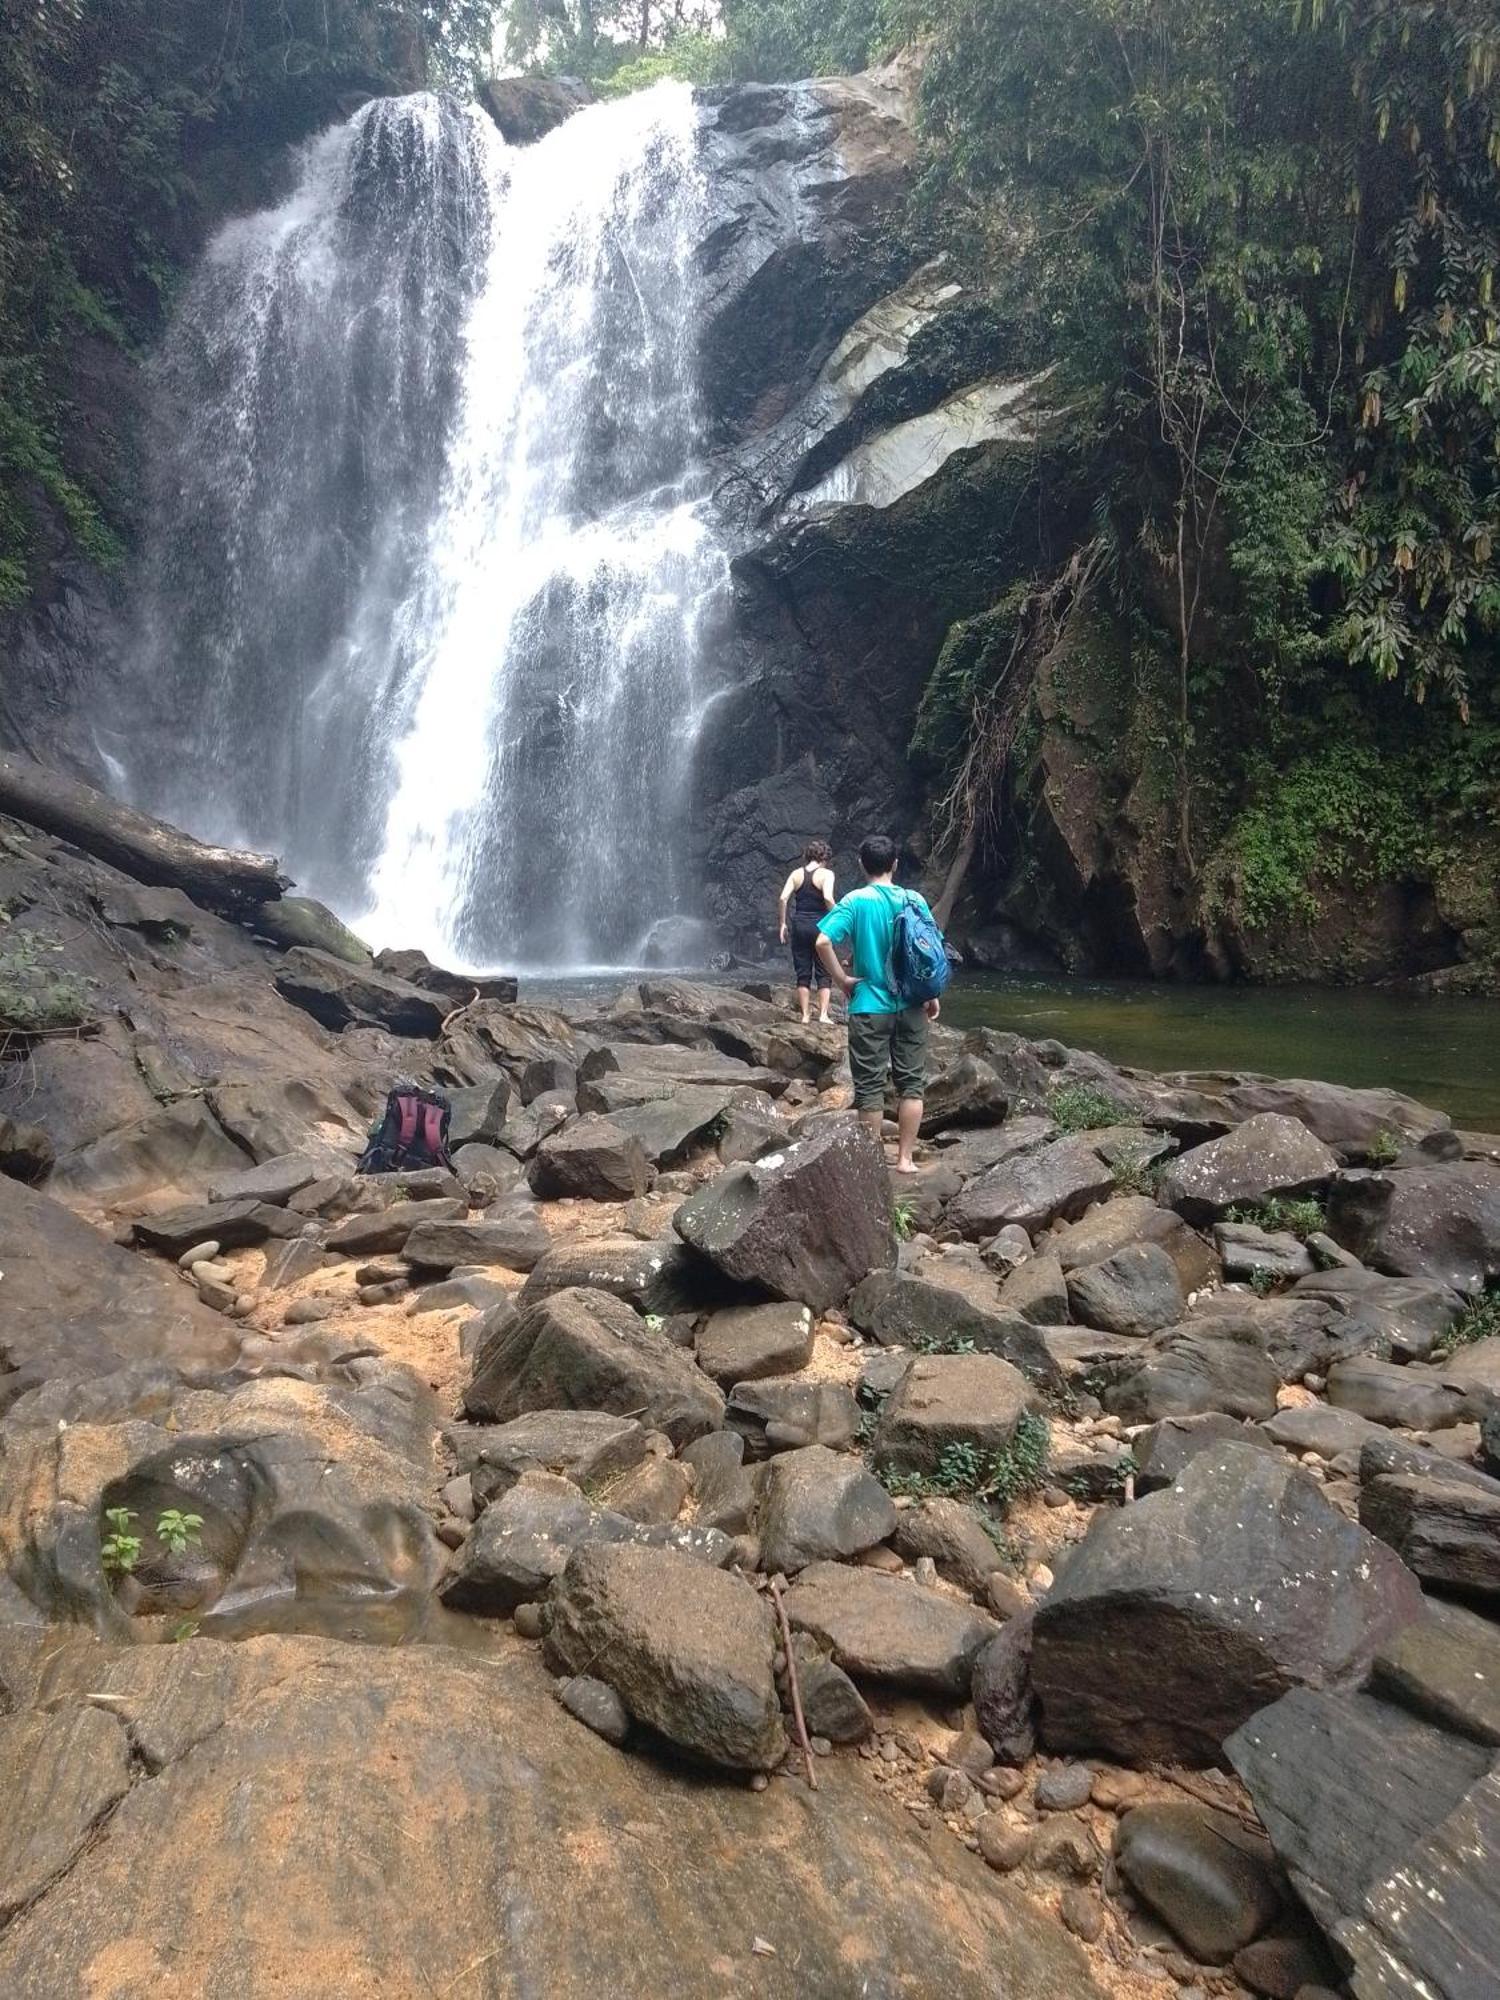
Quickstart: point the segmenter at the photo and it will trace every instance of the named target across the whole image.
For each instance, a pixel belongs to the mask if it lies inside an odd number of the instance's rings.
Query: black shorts
[[[798,987],[815,987],[821,991],[831,987],[831,978],[815,954],[819,920],[814,917],[801,917],[794,915],[789,922],[788,933],[795,978]]]

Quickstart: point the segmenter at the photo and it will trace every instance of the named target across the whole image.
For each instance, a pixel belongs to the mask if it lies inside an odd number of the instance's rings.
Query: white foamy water
[[[688,90],[670,85],[577,115],[533,148],[509,150],[482,113],[430,96],[374,104],[306,150],[297,187],[282,206],[220,232],[179,314],[163,360],[154,556],[142,642],[143,713],[132,788],[204,833],[272,847],[377,942],[417,943],[453,961],[565,966],[621,960],[663,916],[692,914],[682,859],[694,745],[705,699],[699,662],[727,569],[702,503],[693,336],[693,254],[706,226],[696,115]]]

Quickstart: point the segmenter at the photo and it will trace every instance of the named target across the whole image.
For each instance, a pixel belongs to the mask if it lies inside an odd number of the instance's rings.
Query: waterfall
[[[480,110],[430,95],[374,102],[306,149],[288,200],[219,233],[182,301],[158,366],[152,521],[131,716],[119,720],[134,795],[206,836],[277,849],[301,882],[381,942],[413,943],[462,963],[561,967],[631,960],[653,924],[694,913],[684,841],[712,618],[723,599],[727,564],[705,502],[695,382],[695,251],[707,228],[696,110],[686,88],[667,85],[580,113],[533,147],[510,150]]]

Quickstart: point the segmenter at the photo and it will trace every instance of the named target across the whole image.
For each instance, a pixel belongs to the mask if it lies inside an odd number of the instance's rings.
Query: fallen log
[[[0,813],[56,836],[144,884],[177,887],[202,907],[241,919],[291,886],[274,857],[212,846],[109,797],[75,777],[15,755],[0,753]]]

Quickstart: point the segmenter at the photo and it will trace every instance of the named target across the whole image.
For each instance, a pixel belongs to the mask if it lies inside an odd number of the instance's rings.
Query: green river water
[[[1238,1069],[1397,1089],[1449,1113],[1462,1128],[1500,1131],[1500,1002],[1468,999],[1415,999],[1362,989],[1195,986],[1080,979],[1008,978],[958,975],[944,1005],[945,1017],[956,1027],[988,1025],[1091,1049],[1115,1062],[1154,1070]]]

